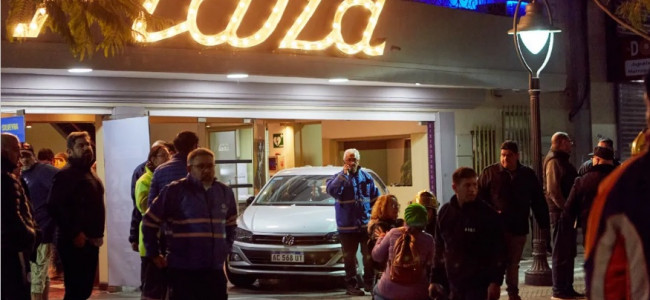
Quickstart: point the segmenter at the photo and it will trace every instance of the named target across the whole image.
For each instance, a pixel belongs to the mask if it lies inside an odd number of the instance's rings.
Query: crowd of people
[[[390,299],[498,299],[504,278],[509,300],[520,300],[518,276],[519,264],[531,225],[531,210],[552,255],[553,299],[580,299],[586,297],[573,288],[574,260],[576,256],[577,227],[584,231],[586,287],[586,296],[594,299],[650,299],[650,181],[650,154],[647,149],[622,164],[615,160],[612,140],[602,138],[579,172],[569,161],[573,142],[567,133],[557,132],[551,137],[551,148],[543,162],[543,178],[538,179],[533,170],[519,162],[519,150],[516,142],[508,140],[501,144],[499,161],[478,173],[467,167],[458,168],[452,176],[454,196],[441,207],[433,193],[425,190],[417,194],[404,211],[404,219],[398,219],[400,205],[396,195],[381,195],[372,178],[360,165],[361,155],[357,149],[348,149],[343,153],[344,168],[328,180],[326,190],[335,200],[336,223],[343,254],[347,295],[361,296],[368,292],[377,300]],[[94,156],[90,135],[86,132],[72,132],[66,137],[66,154],[54,156],[52,150],[42,149],[36,156],[32,147],[11,134],[2,133],[2,299],[47,299],[49,282],[48,270],[53,261],[60,261],[64,272],[65,299],[87,299],[91,296],[105,224],[104,187],[93,168]],[[238,206],[232,189],[215,178],[215,153],[199,146],[199,139],[195,132],[183,131],[170,143],[155,141],[146,160],[133,171],[131,190],[133,201],[132,226],[129,241],[142,258],[142,299],[228,299],[224,263],[234,241]],[[646,119],[650,127],[650,80],[646,80]],[[359,248],[363,256],[364,276],[358,277],[356,254]],[[56,165],[57,157],[67,160],[64,166]]]

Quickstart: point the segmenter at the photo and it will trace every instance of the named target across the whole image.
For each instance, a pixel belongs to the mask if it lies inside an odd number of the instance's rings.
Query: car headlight
[[[253,238],[253,236],[252,232],[236,227],[235,232],[235,239],[236,241],[245,242],[252,242]]]
[[[326,242],[329,243],[335,244],[336,243],[340,243],[338,232],[329,232],[325,237]]]

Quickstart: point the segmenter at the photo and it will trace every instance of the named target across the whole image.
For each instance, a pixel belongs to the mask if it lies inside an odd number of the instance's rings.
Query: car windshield
[[[300,175],[298,176],[275,176],[271,178],[269,182],[257,197],[254,205],[293,205],[318,206],[333,205],[336,200],[326,193],[326,181],[332,176],[328,175]]]

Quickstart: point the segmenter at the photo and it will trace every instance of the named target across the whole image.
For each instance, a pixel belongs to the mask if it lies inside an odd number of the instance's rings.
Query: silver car
[[[345,276],[340,240],[338,238],[334,206],[335,200],[326,193],[326,181],[334,174],[342,170],[342,167],[302,167],[280,171],[270,179],[253,201],[238,218],[235,241],[227,262],[227,276],[231,283],[237,286],[247,286],[253,284],[257,278],[264,277],[276,278],[286,276]],[[381,195],[387,193],[385,185],[375,173],[367,169],[363,169],[371,174]],[[360,266],[362,261],[358,256]]]

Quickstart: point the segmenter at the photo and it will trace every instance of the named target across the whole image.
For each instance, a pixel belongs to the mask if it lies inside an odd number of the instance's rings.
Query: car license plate
[[[287,262],[300,263],[304,263],[304,256],[303,252],[276,252],[271,254],[271,262]]]

